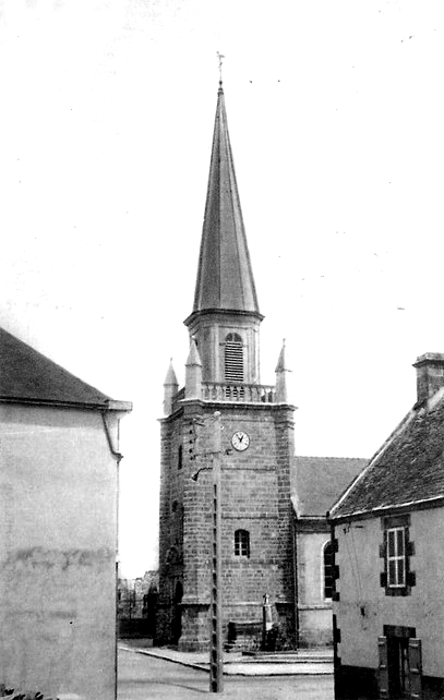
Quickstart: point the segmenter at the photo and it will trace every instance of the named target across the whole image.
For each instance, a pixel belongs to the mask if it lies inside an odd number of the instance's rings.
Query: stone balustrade
[[[268,403],[275,403],[276,399],[275,391],[275,387],[270,385],[246,384],[233,384],[208,382],[202,384],[202,392],[201,399],[205,401],[226,402]],[[176,411],[181,405],[181,401],[187,397],[184,386],[173,398],[172,412]]]
[[[215,383],[202,383],[202,399],[209,401],[261,403],[275,403],[275,388],[271,386],[252,384],[237,384]]]

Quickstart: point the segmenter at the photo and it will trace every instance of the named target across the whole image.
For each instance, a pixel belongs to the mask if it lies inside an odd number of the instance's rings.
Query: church
[[[319,489],[323,489],[322,461],[297,468],[294,455],[294,408],[287,395],[285,345],[277,358],[275,386],[262,385],[260,375],[260,326],[264,317],[260,312],[244,226],[227,123],[222,80],[219,85],[209,177],[194,302],[191,313],[184,321],[190,335],[190,349],[185,369],[185,386],[180,389],[171,363],[164,384],[164,416],[161,420],[161,461],[159,547],[159,593],[156,636],[160,643],[178,644],[183,651],[208,649],[211,578],[213,511],[213,473],[217,466],[220,482],[220,527],[221,601],[225,647],[258,648],[261,644],[264,596],[271,605],[270,622],[279,638],[278,648],[331,643],[331,585],[324,580],[332,575],[328,549],[329,536],[325,511],[363,466],[364,460],[338,460],[329,466],[334,491],[316,499],[310,491],[315,473]],[[299,493],[295,493],[296,475],[307,474]],[[316,580],[316,594],[305,578]]]

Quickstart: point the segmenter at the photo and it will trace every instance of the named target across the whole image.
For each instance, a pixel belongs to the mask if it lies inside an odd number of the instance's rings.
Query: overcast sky
[[[217,50],[223,53],[227,114],[241,200],[261,311],[262,383],[272,383],[282,338],[286,338],[293,401],[296,406],[296,448],[298,454],[370,457],[415,401],[414,359],[425,351],[444,351],[443,306],[443,215],[444,111],[442,67],[444,63],[443,8],[441,0],[273,0],[0,0],[0,220],[2,247],[0,262],[0,325],[114,398],[134,401],[134,412],[122,424],[121,511],[121,561],[124,574],[136,577],[155,565],[158,508],[159,434],[164,379],[171,356],[181,383],[189,342],[183,322],[192,308],[218,86]]]

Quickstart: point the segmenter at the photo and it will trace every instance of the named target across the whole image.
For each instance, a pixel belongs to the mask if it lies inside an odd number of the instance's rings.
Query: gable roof
[[[228,129],[224,93],[220,82],[215,122],[205,211],[194,302],[193,313],[209,311],[237,311],[256,314],[262,318],[260,314],[250,258],[244,226]]]
[[[431,503],[444,499],[444,392],[442,388],[428,401],[415,405],[368,464],[367,468],[356,479],[331,509],[330,518],[349,517],[404,506],[412,507],[416,504]]]
[[[297,456],[293,458],[291,480],[292,486],[291,490],[293,503],[297,517],[324,516],[328,510],[343,491],[365,466],[369,460],[360,458],[342,458]]]
[[[79,406],[87,408],[130,410],[132,404],[121,402],[117,402],[93,387],[87,384],[60,366],[0,327],[0,402],[7,403],[27,403],[51,405]]]

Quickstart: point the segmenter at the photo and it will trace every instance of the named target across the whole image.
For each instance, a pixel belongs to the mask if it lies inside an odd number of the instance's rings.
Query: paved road
[[[133,651],[120,650],[118,672],[118,700],[161,700],[165,698],[172,700],[185,700],[200,698],[204,694],[209,694],[209,678],[208,673],[175,663],[140,654]],[[331,676],[302,676],[256,677],[224,676],[224,693],[214,694],[226,698],[248,700],[327,700],[333,700],[333,680]]]

